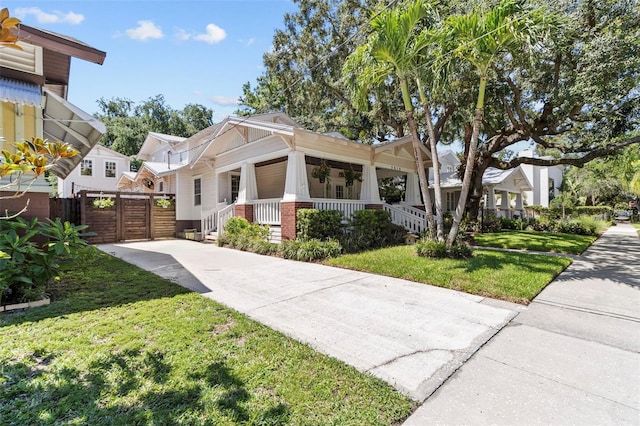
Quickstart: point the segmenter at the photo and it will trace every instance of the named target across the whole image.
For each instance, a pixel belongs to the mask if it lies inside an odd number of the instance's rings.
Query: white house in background
[[[562,166],[546,167],[523,164],[515,168],[507,170],[488,168],[483,175],[484,198],[483,203],[486,211],[502,217],[525,216],[524,208],[528,205],[541,205],[547,208],[550,200],[557,194],[558,188],[562,181]],[[460,164],[458,157],[450,151],[443,151],[439,156],[441,167],[441,184],[443,200],[443,207],[445,211],[455,211],[461,192],[462,182],[457,176],[457,170]],[[532,155],[532,151],[523,151],[519,155]],[[429,177],[433,180],[432,170]]]
[[[244,217],[251,221],[281,228],[282,237],[288,240],[296,237],[296,211],[301,208],[339,209],[348,217],[356,210],[367,208],[385,209],[391,212],[393,220],[416,232],[424,228],[426,224],[424,211],[414,207],[421,204],[415,161],[410,139],[404,138],[389,143],[373,146],[356,143],[337,133],[322,134],[306,130],[283,113],[271,113],[247,117],[230,117],[184,140],[167,135],[149,134],[138,156],[146,160],[138,173],[121,175],[119,188],[171,193],[175,188],[177,231],[196,228],[202,235],[222,228],[226,219],[234,215]],[[392,206],[384,203],[379,197],[378,178],[406,175],[407,187],[406,203]],[[314,169],[322,164],[330,166],[330,174],[324,182],[314,175]],[[431,166],[430,154],[424,147],[421,153],[426,166]],[[351,171],[359,177],[351,181],[347,178]]]
[[[137,172],[130,172],[120,175],[117,185],[119,190],[141,192],[166,193],[176,193],[176,183],[175,176],[176,170],[188,163],[190,152],[186,138],[153,132],[149,133],[136,157],[144,161]]]
[[[81,190],[104,191],[117,191],[118,178],[121,174],[130,170],[130,159],[126,156],[101,145],[95,145],[72,172],[64,179],[58,178],[58,198],[65,198],[72,197]]]
[[[564,167],[560,165],[548,167],[543,167],[526,164],[522,164],[521,167],[524,173],[531,182],[534,189],[525,193],[526,200],[528,205],[538,205],[544,207],[549,207],[550,201],[558,195],[562,184]],[[532,150],[525,150],[517,154],[521,157],[525,157],[534,158],[534,154]],[[544,158],[552,158],[550,157],[541,157]]]

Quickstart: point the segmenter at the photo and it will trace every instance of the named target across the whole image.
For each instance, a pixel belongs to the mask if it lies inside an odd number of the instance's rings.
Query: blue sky
[[[167,0],[74,0],[48,1],[0,0],[0,7],[8,7],[12,15],[21,19],[25,24],[74,37],[96,48],[108,52],[103,66],[76,59],[72,60],[68,100],[89,113],[98,113],[97,99],[128,98],[137,103],[159,94],[164,95],[166,103],[174,109],[182,109],[187,103],[198,103],[214,110],[214,122],[234,112],[243,84],[248,81],[254,85],[256,78],[263,72],[262,55],[271,49],[274,30],[283,27],[284,13],[296,11],[296,6],[289,0],[209,0],[189,1]]]

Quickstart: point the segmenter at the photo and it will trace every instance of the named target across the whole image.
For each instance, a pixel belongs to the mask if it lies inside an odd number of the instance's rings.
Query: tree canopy
[[[123,98],[115,98],[108,100],[101,98],[98,102],[100,112],[95,116],[105,124],[107,131],[100,143],[116,151],[129,156],[136,155],[149,132],[161,133],[184,137],[189,137],[213,124],[213,110],[198,104],[188,104],[181,110],[175,110],[166,104],[163,95],[156,95],[136,105],[133,101]]]
[[[640,5],[633,0],[605,0],[597,2],[586,0],[517,0],[518,4],[529,4],[531,10],[542,8],[558,20],[546,38],[530,37],[531,49],[497,52],[486,70],[488,76],[482,121],[469,200],[472,215],[482,195],[482,175],[488,167],[507,169],[526,163],[544,166],[562,164],[581,166],[594,159],[608,155],[629,146],[638,149],[640,108]],[[245,84],[243,100],[246,112],[284,111],[309,128],[317,131],[340,130],[348,137],[365,142],[375,142],[405,135],[408,131],[405,109],[399,94],[399,78],[391,76],[367,96],[368,108],[365,113],[355,108],[356,101],[338,74],[349,54],[366,42],[371,19],[389,4],[373,1],[296,0],[300,10],[285,17],[285,29],[274,34],[274,50],[265,55],[265,72],[253,86]],[[425,84],[432,107],[431,114],[436,124],[436,136],[440,143],[462,142],[468,155],[471,139],[478,77],[474,67],[462,62],[449,61]],[[514,145],[523,142],[558,153],[554,158],[529,158],[514,156]],[[468,2],[454,1],[436,5],[442,23],[452,14],[467,14],[473,10]],[[423,142],[427,141],[426,119],[417,119],[418,130]],[[418,112],[421,107],[416,85],[411,85],[412,99]],[[407,1],[390,2],[392,8],[406,9]],[[495,6],[498,1],[486,0],[484,4]]]

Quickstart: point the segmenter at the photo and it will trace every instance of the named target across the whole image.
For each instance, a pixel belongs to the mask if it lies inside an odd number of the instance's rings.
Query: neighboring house
[[[560,193],[560,188],[562,184],[564,167],[560,165],[556,166],[546,167],[535,166],[527,164],[522,164],[521,167],[524,173],[532,184],[533,190],[525,193],[527,204],[531,206],[536,205],[536,206],[549,207],[549,202]],[[534,154],[532,150],[526,150],[519,153],[519,157],[528,157],[533,158]],[[540,157],[546,159],[552,157]]]
[[[38,137],[70,143],[75,148],[80,151],[80,155],[59,161],[50,171],[61,178],[66,178],[88,153],[106,131],[104,125],[88,114],[66,101],[68,90],[71,57],[102,64],[107,54],[73,38],[20,24],[19,35],[21,50],[4,47],[0,47],[0,149],[9,149],[12,142]],[[19,211],[29,198],[29,208],[24,217],[47,217],[49,213],[49,188],[43,176],[31,187],[28,197],[0,200],[0,211]],[[0,185],[8,183],[12,177],[7,177],[0,181]],[[7,195],[12,192],[6,192],[0,195]]]
[[[136,174],[131,172],[121,174],[117,184],[119,190],[141,192],[166,193],[176,193],[175,171],[189,162],[189,150],[186,138],[158,133],[150,132],[142,145],[137,158],[144,161]]]
[[[126,156],[101,145],[95,145],[82,160],[79,165],[64,179],[58,177],[58,198],[74,197],[80,190],[103,191],[118,191],[118,178],[121,174],[130,170],[130,159]]]
[[[515,168],[507,170],[488,168],[483,175],[483,182],[484,192],[483,205],[487,213],[495,214],[501,217],[524,217],[526,205],[541,205],[547,208],[550,200],[557,194],[558,188],[562,181],[562,170],[560,166],[546,167],[523,164]],[[443,210],[454,212],[461,194],[462,182],[457,176],[457,169],[461,161],[450,151],[445,151],[440,155],[441,173],[441,183],[443,202]],[[532,155],[532,151],[523,151],[519,155]],[[430,173],[431,180],[434,178]]]
[[[177,230],[194,228],[205,233],[221,228],[226,218],[236,215],[254,222],[280,226],[283,239],[294,239],[296,234],[296,211],[301,208],[339,209],[348,217],[356,210],[367,208],[384,208],[390,211],[396,223],[401,223],[411,230],[424,229],[424,211],[414,208],[420,201],[415,161],[410,139],[406,138],[375,146],[356,143],[337,133],[322,134],[306,130],[283,113],[272,113],[246,117],[230,117],[184,140],[169,140],[167,135],[149,134],[139,156],[147,160],[136,175],[128,174],[120,178],[120,187],[133,189],[146,179],[152,181],[153,192],[159,192],[159,178],[164,181],[164,191],[175,189]],[[383,203],[379,196],[378,178],[405,176],[408,183],[406,202],[401,206],[391,206]],[[314,177],[314,169],[324,164],[331,167],[328,179],[323,182]],[[426,165],[431,166],[429,151],[425,147],[421,152]],[[352,169],[361,179],[348,182],[346,174]]]

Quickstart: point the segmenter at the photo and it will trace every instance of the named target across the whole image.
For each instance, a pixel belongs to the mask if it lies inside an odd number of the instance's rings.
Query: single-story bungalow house
[[[177,230],[196,229],[204,235],[222,228],[228,218],[234,216],[244,217],[253,222],[280,227],[282,239],[293,239],[296,235],[296,210],[303,208],[336,209],[349,216],[356,210],[368,208],[385,209],[391,212],[394,221],[417,233],[425,228],[425,212],[418,208],[421,204],[415,160],[410,138],[403,138],[381,145],[365,145],[350,140],[339,134],[322,134],[304,129],[284,113],[270,113],[244,117],[230,117],[186,139],[170,142],[167,135],[150,134],[143,146],[140,157],[148,159],[136,175],[128,174],[122,175],[118,183],[121,189],[147,186],[160,193],[159,180],[165,182],[164,191],[169,192],[175,188]],[[406,175],[407,187],[405,202],[400,205],[388,205],[379,198],[378,178]],[[427,167],[432,165],[429,151],[424,147],[420,152]]]

